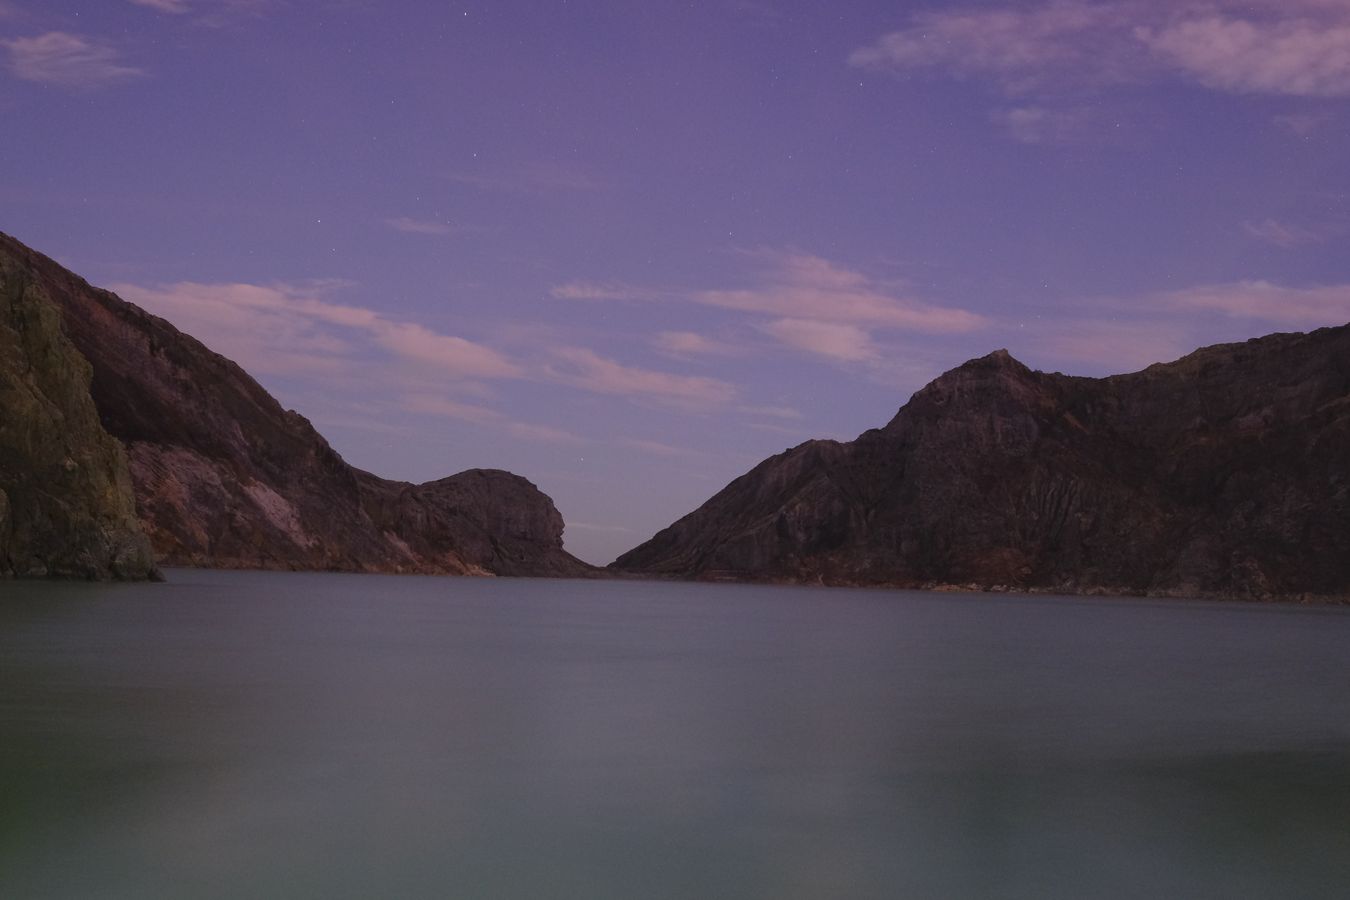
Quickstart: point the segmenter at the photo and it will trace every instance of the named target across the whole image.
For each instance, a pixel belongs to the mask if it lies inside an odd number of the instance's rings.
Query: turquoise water
[[[633,582],[584,582],[172,571],[169,584],[125,586],[0,583],[0,898],[1090,898],[1350,897],[1350,610]]]

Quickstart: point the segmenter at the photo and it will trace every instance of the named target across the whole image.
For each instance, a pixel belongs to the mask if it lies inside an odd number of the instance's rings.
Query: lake
[[[0,582],[0,898],[929,898],[1343,898],[1350,895],[1350,609],[728,585],[173,571],[166,585],[112,585]]]

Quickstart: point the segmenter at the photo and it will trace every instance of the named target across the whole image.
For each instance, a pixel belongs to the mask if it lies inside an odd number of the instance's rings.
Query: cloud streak
[[[185,14],[191,11],[186,0],[128,0],[132,4],[156,10],[160,12],[172,14]]]
[[[1163,308],[1178,312],[1191,311],[1217,312],[1231,317],[1261,320],[1282,327],[1304,328],[1344,324],[1350,321],[1350,284],[1292,288],[1260,280],[1197,287],[1159,294],[1155,299]]]
[[[761,326],[762,330],[787,346],[840,362],[864,362],[877,358],[878,352],[868,332],[854,325],[825,322],[805,319],[779,319]]]
[[[886,327],[926,333],[962,333],[977,329],[987,323],[983,316],[962,309],[932,305],[905,295],[891,286],[877,282],[858,272],[844,268],[818,256],[799,253],[760,252],[754,255],[767,264],[759,283],[749,288],[699,291],[691,295],[694,301],[704,305],[783,318]]]
[[[1251,238],[1285,249],[1291,249],[1299,246],[1322,243],[1324,239],[1321,234],[1300,226],[1268,218],[1261,222],[1243,222],[1243,229]]]
[[[717,356],[733,356],[742,352],[742,348],[727,342],[714,339],[694,332],[684,331],[662,331],[653,340],[653,346],[662,354],[678,358]]]
[[[96,39],[58,31],[30,37],[0,40],[0,45],[9,51],[8,68],[14,76],[23,80],[73,89],[90,89],[128,81],[145,75],[144,70],[121,63],[119,53],[107,44]]]
[[[682,375],[621,364],[585,348],[563,347],[554,350],[547,371],[552,380],[591,392],[653,400],[661,403],[691,410],[703,410],[725,406],[735,399],[737,391],[733,385],[711,377]]]
[[[1350,5],[1340,0],[1289,0],[1282,2],[1227,0],[1045,0],[1033,3],[915,13],[908,26],[883,35],[849,55],[849,64],[862,69],[900,74],[926,71],[989,81],[1009,96],[1056,96],[1097,90],[1113,84],[1140,83],[1177,75],[1214,90],[1236,93],[1315,97],[1350,97]],[[1008,121],[1013,137],[1027,134]]]
[[[449,236],[482,232],[487,229],[479,227],[454,224],[438,220],[430,220],[418,219],[404,216],[388,218],[382,220],[385,226],[401,233],[436,236]]]
[[[660,292],[615,282],[596,282],[580,280],[556,286],[550,289],[549,295],[557,299],[580,301],[645,301],[658,299],[663,296]]]
[[[405,411],[417,414],[446,418],[499,428],[517,439],[529,442],[579,446],[589,443],[586,439],[567,431],[550,426],[513,420],[499,411],[485,407],[453,400],[438,395],[414,394],[403,398],[401,406]]]
[[[1053,2],[1031,7],[983,8],[915,14],[910,27],[882,35],[878,40],[853,52],[848,59],[851,66],[876,71],[898,71],[941,68],[963,76],[995,76],[1013,93],[1024,93],[1049,78],[1055,71],[1067,68],[1104,67],[1100,36],[1119,23],[1120,11],[1114,3]]]
[[[552,296],[563,299],[594,301],[656,300],[689,303],[747,315],[751,327],[788,348],[841,363],[861,363],[877,359],[873,330],[901,331],[911,334],[951,335],[972,332],[990,324],[985,317],[965,309],[934,304],[911,296],[902,283],[880,281],[810,253],[757,250],[742,254],[756,263],[756,270],[743,287],[696,290],[657,290],[606,282],[574,281],[551,289]],[[662,331],[652,341],[659,353],[678,358],[701,356],[733,356],[747,349],[688,331]]]
[[[1230,92],[1322,97],[1350,97],[1350,20],[1332,25],[1307,19],[1267,22],[1215,15],[1186,20],[1157,29],[1139,28],[1134,34],[1158,56],[1207,87]]]
[[[322,297],[338,285],[322,282],[310,286],[183,282],[152,288],[128,284],[113,285],[112,289],[125,298],[163,316],[247,368],[270,374],[337,373],[348,360],[376,346],[406,365],[420,367],[445,377],[490,379],[524,377],[523,368],[492,348],[455,336],[436,333],[418,324],[393,320],[369,308],[337,304]]]

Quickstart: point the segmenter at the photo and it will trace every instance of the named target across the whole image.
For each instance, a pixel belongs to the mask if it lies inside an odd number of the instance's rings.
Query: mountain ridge
[[[166,321],[89,282],[1,232],[0,255],[37,284],[61,313],[65,335],[92,368],[90,393],[104,429],[125,446],[140,521],[161,564],[175,566],[458,574],[581,576],[595,571],[562,549],[563,521],[550,499],[524,478],[498,470],[471,470],[422,485],[387,480],[348,465],[302,414],[284,408],[241,367]]]
[[[610,564],[616,571],[665,577],[933,587],[946,585],[1066,592],[1273,599],[1346,598],[1350,585],[1350,325],[1201,348],[1178,360],[1102,380],[1033,371],[1002,350],[965,362],[916,392],[889,422],[848,442],[808,441],[760,463],[693,511]]]

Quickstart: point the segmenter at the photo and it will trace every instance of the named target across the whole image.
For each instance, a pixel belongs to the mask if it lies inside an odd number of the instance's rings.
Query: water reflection
[[[0,897],[1083,897],[1344,897],[1350,884],[1350,679],[1343,678],[1350,623],[1344,611],[690,585],[175,572],[165,586],[0,585]]]

